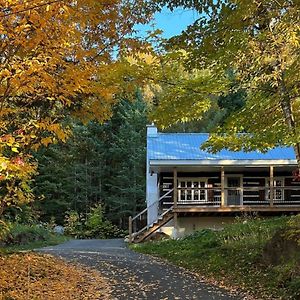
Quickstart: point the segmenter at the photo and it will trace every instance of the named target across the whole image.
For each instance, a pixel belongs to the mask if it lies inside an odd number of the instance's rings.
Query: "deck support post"
[[[133,217],[129,216],[129,239],[128,239],[130,244],[131,242],[132,244],[132,239],[133,235],[131,234],[133,234],[132,229],[132,218]]]
[[[270,206],[273,206],[274,204],[274,166],[270,166],[270,186],[269,184],[270,192]]]
[[[173,196],[174,208],[178,207],[177,206],[178,198],[177,200],[178,196],[178,191],[177,186],[178,188],[177,175],[177,170],[175,167],[173,170],[173,188],[174,186],[173,192]]]
[[[221,205],[222,207],[227,206],[227,201],[225,199],[225,174],[224,167],[221,167]]]

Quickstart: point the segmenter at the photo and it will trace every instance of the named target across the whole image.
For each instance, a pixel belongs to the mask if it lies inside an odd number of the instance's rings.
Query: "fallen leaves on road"
[[[100,274],[96,271],[79,266],[72,265],[54,257],[49,255],[40,255],[32,253],[23,253],[25,254],[0,255],[0,300],[4,300],[8,299],[19,300],[31,299],[38,300],[84,300],[109,299],[109,291],[107,283]]]

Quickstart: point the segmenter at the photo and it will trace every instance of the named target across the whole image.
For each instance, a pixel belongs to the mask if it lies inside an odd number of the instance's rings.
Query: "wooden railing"
[[[162,217],[164,215],[165,211],[163,211],[162,206],[163,201],[165,198],[167,196],[173,192],[173,188],[166,193],[160,197],[157,201],[153,203],[138,214],[137,215],[133,217],[129,216],[129,242],[131,242],[133,237],[139,234],[151,226],[152,224],[148,224],[148,212],[152,209],[153,209],[157,210],[158,214],[158,218]],[[151,223],[154,223],[156,220],[153,222]]]
[[[253,186],[249,187],[224,187],[225,197],[225,204],[229,206],[238,205],[236,206],[247,205],[271,205],[270,199],[272,187],[258,186]],[[187,187],[189,188],[178,188],[178,205],[212,206],[221,206],[221,187],[209,187],[193,188]],[[286,186],[284,187],[273,187],[273,198],[272,205],[300,205],[300,186]],[[199,197],[201,193],[202,197]]]

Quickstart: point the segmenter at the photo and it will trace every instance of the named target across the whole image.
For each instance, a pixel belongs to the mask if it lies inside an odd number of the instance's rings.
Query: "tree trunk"
[[[297,130],[292,110],[291,100],[285,86],[284,81],[282,81],[281,98],[280,104],[285,118],[285,121],[290,131],[293,133],[294,137],[297,137]],[[297,143],[293,145],[296,156],[297,163],[298,167],[299,172],[300,170],[300,142],[295,142]]]

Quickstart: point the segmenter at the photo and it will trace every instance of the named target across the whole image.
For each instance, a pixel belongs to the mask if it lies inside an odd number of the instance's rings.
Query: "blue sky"
[[[155,13],[155,28],[163,29],[163,37],[168,38],[181,33],[182,30],[186,29],[186,27],[194,22],[199,17],[198,13],[192,10],[185,10],[180,8],[176,9],[172,12],[165,7],[160,13]],[[136,29],[139,30],[141,35],[146,31],[153,28],[149,25],[143,26],[138,25],[140,26],[136,26]]]

